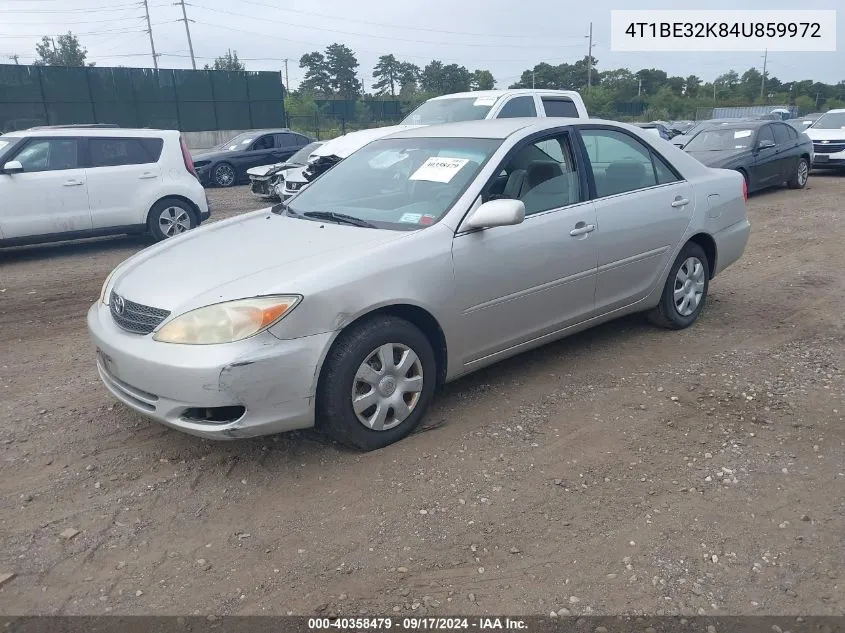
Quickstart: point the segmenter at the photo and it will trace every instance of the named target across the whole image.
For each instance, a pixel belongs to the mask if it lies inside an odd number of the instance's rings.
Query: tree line
[[[693,118],[697,108],[738,105],[788,105],[797,107],[802,113],[845,107],[845,80],[830,84],[808,79],[786,82],[752,67],[740,73],[732,69],[708,82],[693,74],[686,76],[669,76],[665,71],[654,68],[644,68],[634,71],[624,68],[600,70],[597,58],[584,57],[572,63],[552,64],[541,62],[523,71],[518,81],[510,84],[510,88],[541,88],[577,90],[581,93],[592,115],[622,119],[634,115],[650,119]],[[433,96],[465,91],[497,88],[497,81],[489,69],[470,70],[465,66],[434,59],[424,66],[402,60],[393,54],[385,54],[379,57],[372,71],[373,83],[367,86],[359,77],[360,64],[354,51],[344,44],[333,43],[321,51],[310,52],[300,58],[299,65],[306,73],[297,89],[288,93],[287,104],[291,115],[312,114],[317,111],[315,99],[344,99],[358,101],[362,99],[387,98],[401,100],[404,112]],[[45,36],[36,46],[39,65],[80,66],[94,64],[86,61],[87,51],[76,36],[69,32],[54,39]],[[236,51],[229,50],[204,67],[208,70],[246,70]]]

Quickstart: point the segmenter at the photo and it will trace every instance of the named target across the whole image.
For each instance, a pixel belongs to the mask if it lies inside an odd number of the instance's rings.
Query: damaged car
[[[255,167],[247,170],[247,175],[250,181],[250,191],[254,196],[278,202],[281,191],[279,186],[283,184],[286,173],[295,168],[304,166],[310,154],[324,143],[320,141],[316,141],[305,146],[284,162]]]

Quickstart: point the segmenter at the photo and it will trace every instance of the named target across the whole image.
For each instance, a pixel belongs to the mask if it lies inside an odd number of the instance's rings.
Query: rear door
[[[163,139],[154,137],[142,138],[116,137],[88,137],[87,142],[87,175],[93,228],[97,229],[138,225],[144,223],[156,190],[160,188],[162,179],[164,175],[158,162],[163,148]]]
[[[774,123],[770,125],[774,131],[780,176],[780,181],[784,181],[794,176],[797,171],[797,165],[799,157],[797,135],[793,136],[790,132],[793,131],[787,124],[781,123]]]
[[[646,143],[625,131],[597,127],[577,127],[583,141],[593,178],[597,226],[595,242],[598,253],[598,264],[596,284],[596,310],[600,313],[607,313],[643,299],[659,281],[691,220],[694,206],[694,193],[691,185],[669,166],[668,162]]]
[[[78,139],[65,137],[53,138],[30,138],[13,153],[5,158],[6,162],[16,160],[22,164],[25,171],[13,174],[0,174],[0,228],[5,239],[52,235],[90,230],[92,226],[85,169],[80,166],[80,144]]]

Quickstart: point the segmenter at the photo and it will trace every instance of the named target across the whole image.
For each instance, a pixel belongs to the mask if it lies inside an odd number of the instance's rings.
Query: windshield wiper
[[[305,212],[300,215],[305,217],[333,222],[340,224],[346,224],[359,227],[370,228],[377,228],[375,225],[365,220],[350,215],[333,212],[313,211],[315,212]]]

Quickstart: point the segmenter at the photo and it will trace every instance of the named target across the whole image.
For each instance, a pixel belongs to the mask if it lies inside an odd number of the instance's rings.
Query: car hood
[[[252,176],[260,177],[272,175],[280,171],[291,169],[298,166],[292,163],[275,163],[277,164],[258,166],[247,170],[247,175]]]
[[[348,266],[351,260],[366,255],[379,246],[407,236],[409,232],[371,229],[292,218],[275,214],[265,209],[196,229],[143,250],[119,265],[111,286],[116,293],[132,301],[177,313],[224,301],[270,294],[303,292],[297,283],[309,275],[325,276],[338,267]]]
[[[803,133],[807,135],[810,139],[819,141],[824,140],[845,140],[845,129],[818,129],[810,127],[803,130]]]
[[[195,154],[191,154],[192,161],[195,163],[199,161],[214,161],[219,160],[225,157],[231,157],[239,153],[238,151],[231,150],[229,151],[212,151]]]
[[[702,151],[687,151],[687,153],[695,158],[708,167],[724,167],[728,165],[734,165],[750,154],[750,149],[740,149],[738,150]]]
[[[309,162],[312,157],[329,156],[336,156],[340,158],[345,158],[370,142],[393,133],[421,126],[415,125],[395,125],[391,126],[355,131],[328,141],[316,149],[309,157]]]

